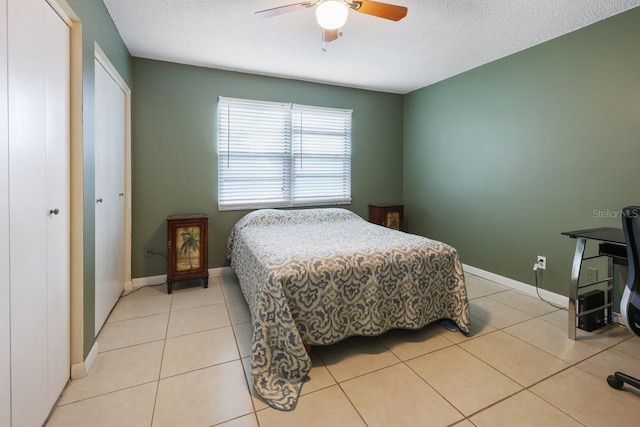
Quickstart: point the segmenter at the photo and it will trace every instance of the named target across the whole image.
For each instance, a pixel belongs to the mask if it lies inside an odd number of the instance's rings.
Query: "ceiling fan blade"
[[[323,39],[322,37],[323,42],[331,42],[337,40],[339,37],[339,30],[337,29],[332,30],[324,29],[323,30]]]
[[[268,18],[292,12],[300,11],[305,8],[313,6],[316,3],[307,1],[273,8],[259,11],[255,12],[255,15],[258,15],[264,18]]]
[[[384,3],[373,1],[363,0],[361,1],[353,1],[350,5],[351,8],[358,12],[378,17],[395,21],[398,21],[402,19],[406,16],[408,10],[405,6],[400,6]]]

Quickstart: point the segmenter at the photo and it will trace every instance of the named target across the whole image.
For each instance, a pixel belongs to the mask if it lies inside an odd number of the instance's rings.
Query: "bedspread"
[[[455,248],[440,242],[370,224],[347,209],[324,209],[288,210],[264,209],[247,214],[233,227],[227,243],[227,253],[251,312],[253,329],[251,370],[256,391],[275,409],[290,410],[295,407],[304,380],[311,367],[311,361],[303,346],[332,344],[353,335],[375,336],[393,328],[417,329],[439,319],[453,319],[463,333],[469,333],[469,308],[462,267]]]

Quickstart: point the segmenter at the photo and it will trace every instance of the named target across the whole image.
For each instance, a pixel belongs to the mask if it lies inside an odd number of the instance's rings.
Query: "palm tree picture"
[[[177,264],[178,271],[182,271],[196,269],[200,268],[200,259],[199,255],[200,247],[200,227],[183,227],[176,230],[179,237],[179,244]]]

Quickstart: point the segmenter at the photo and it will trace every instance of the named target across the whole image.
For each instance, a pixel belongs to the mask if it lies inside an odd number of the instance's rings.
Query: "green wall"
[[[166,215],[186,213],[203,213],[209,215],[209,268],[226,265],[224,254],[226,240],[232,226],[247,211],[221,212],[217,211],[217,101],[219,96],[290,102],[330,107],[353,108],[352,153],[352,203],[348,208],[367,218],[369,202],[401,202],[402,186],[403,96],[282,79],[133,58],[134,97],[133,101],[132,172],[133,199],[132,214],[132,277],[166,274],[166,261],[160,256],[144,257],[144,246],[151,246],[155,252],[166,253]]]
[[[83,151],[84,219],[84,311],[84,356],[87,356],[95,341],[95,226],[94,219],[95,197],[94,106],[94,45],[97,43],[130,87],[132,87],[132,69],[131,58],[102,0],[66,0],[82,23],[83,53]]]
[[[537,255],[546,255],[548,268],[540,277],[542,287],[559,294],[567,295],[570,270],[575,241],[559,234],[563,231],[605,226],[620,226],[620,219],[607,217],[628,204],[640,204],[640,7],[628,12],[406,95],[404,107],[404,198],[410,231],[448,242],[458,249],[463,263],[530,284],[535,283],[532,267]]]

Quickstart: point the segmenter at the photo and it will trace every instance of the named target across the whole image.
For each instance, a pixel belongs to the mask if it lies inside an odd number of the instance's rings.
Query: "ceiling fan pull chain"
[[[322,52],[326,52],[327,50],[326,46],[326,42],[324,32],[325,31],[322,27],[321,29],[321,34],[322,46],[321,48]]]

